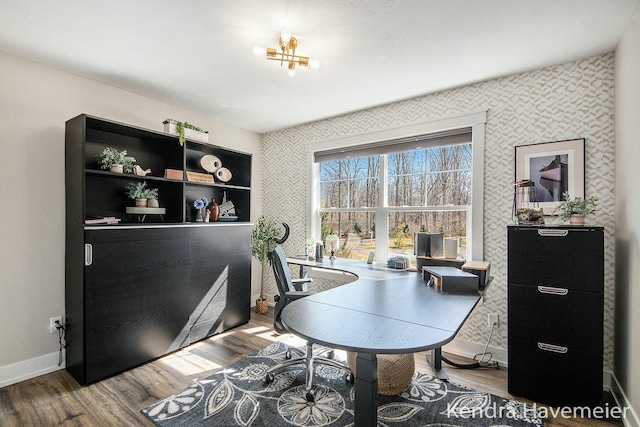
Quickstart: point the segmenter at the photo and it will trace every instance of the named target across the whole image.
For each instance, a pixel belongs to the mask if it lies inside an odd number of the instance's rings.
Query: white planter
[[[185,138],[188,139],[203,142],[209,142],[209,134],[207,133],[196,131],[192,129],[186,128],[185,127],[184,132]],[[176,125],[171,123],[164,123],[164,132],[174,135],[178,136],[179,134]]]

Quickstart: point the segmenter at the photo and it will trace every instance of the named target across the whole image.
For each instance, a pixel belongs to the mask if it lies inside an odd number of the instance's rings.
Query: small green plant
[[[98,162],[101,166],[102,169],[109,169],[113,165],[123,165],[123,171],[127,173],[133,173],[133,166],[135,165],[136,161],[134,157],[128,155],[126,150],[120,151],[115,148],[111,147],[106,147],[102,152],[96,156]]]
[[[200,132],[205,133],[209,132],[197,126],[191,124],[187,122],[182,122],[172,119],[167,119],[163,121],[163,124],[174,124],[178,132],[179,142],[182,147],[185,141],[184,129],[191,129]]]
[[[158,188],[152,188],[154,189],[148,188],[150,189],[146,189],[144,194],[146,199],[157,199],[158,197],[159,192]]]
[[[261,262],[262,271],[262,275],[260,295],[260,299],[265,299],[264,288],[265,261],[268,259],[268,253],[275,248],[277,244],[272,240],[269,239],[274,236],[280,237],[281,233],[279,224],[272,220],[268,219],[264,216],[260,216],[251,234],[252,240],[252,254],[257,260]]]
[[[569,219],[571,215],[576,214],[590,215],[594,214],[598,199],[593,196],[587,199],[579,197],[572,198],[568,192],[562,194],[564,200],[558,205],[557,210],[561,219],[565,220]]]
[[[126,186],[126,194],[132,199],[147,199],[151,197],[148,197],[149,193],[155,191],[156,197],[157,199],[157,189],[153,189],[153,190],[146,188],[147,183],[143,181],[144,182],[129,182]]]

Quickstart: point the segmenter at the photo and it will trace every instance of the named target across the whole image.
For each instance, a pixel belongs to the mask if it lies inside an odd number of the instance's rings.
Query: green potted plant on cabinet
[[[101,153],[97,155],[97,160],[102,169],[108,169],[112,172],[117,173],[132,173],[134,165],[136,161],[134,157],[128,155],[126,150],[120,151],[112,147],[106,147]]]
[[[568,191],[563,194],[563,201],[561,201],[557,208],[560,218],[565,221],[569,219],[571,225],[584,225],[586,216],[594,214],[598,199],[593,196],[587,199],[579,197],[572,198]]]
[[[269,239],[280,234],[279,224],[262,216],[261,215],[252,231],[252,254],[261,264],[261,284],[260,295],[256,302],[256,313],[266,313],[268,310],[267,300],[264,289],[265,281],[265,264],[268,258],[268,253],[275,248],[276,243]]]

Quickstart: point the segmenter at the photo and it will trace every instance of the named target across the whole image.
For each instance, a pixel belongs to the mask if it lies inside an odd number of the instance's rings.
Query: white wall
[[[85,113],[149,129],[162,130],[164,118],[173,118],[194,123],[209,131],[211,143],[253,153],[252,218],[261,213],[262,152],[260,136],[252,132],[233,127],[204,116],[90,80],[0,53],[0,169],[0,326],[0,387],[33,374],[46,372],[57,367],[57,337],[48,331],[49,317],[64,314],[64,254],[65,242],[64,131],[65,121],[81,113]],[[255,267],[253,283],[259,286],[256,273]]]
[[[621,387],[627,403],[634,409],[636,426],[640,421],[640,329],[640,225],[640,202],[638,170],[640,157],[640,5],[638,5],[620,41],[615,53],[615,82],[616,86],[615,107],[616,172],[615,177],[616,247],[616,289],[615,356],[615,375]]]

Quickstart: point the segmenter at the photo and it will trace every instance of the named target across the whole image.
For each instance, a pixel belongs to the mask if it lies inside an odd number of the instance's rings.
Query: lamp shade
[[[326,236],[325,241],[325,250],[329,252],[336,251],[339,249],[339,238],[336,234],[331,234]]]

